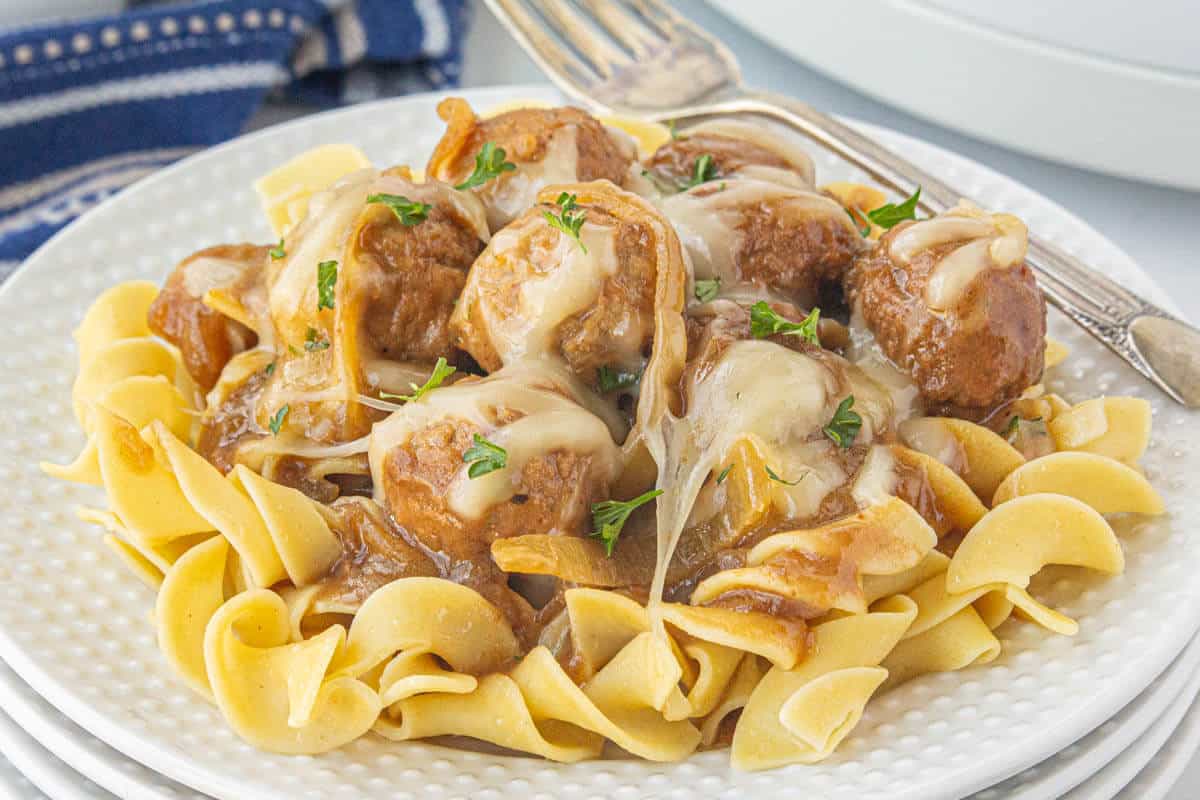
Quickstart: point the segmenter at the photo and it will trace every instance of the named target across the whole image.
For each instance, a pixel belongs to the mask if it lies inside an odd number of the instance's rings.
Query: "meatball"
[[[488,234],[477,203],[469,196],[439,182],[417,184],[400,177],[384,175],[372,187],[373,194],[385,194],[428,205],[421,220],[410,225],[383,203],[367,204],[345,253],[354,271],[354,282],[347,282],[347,291],[356,295],[351,302],[361,305],[362,343],[377,357],[394,361],[434,362],[440,356],[455,362],[449,318],[465,283],[468,270],[484,247]]]
[[[796,336],[752,337],[750,310],[737,302],[720,299],[688,311],[689,351],[683,382],[687,403],[687,437],[676,456],[686,469],[679,481],[697,492],[688,523],[681,537],[668,580],[671,596],[686,597],[697,580],[715,571],[739,565],[746,549],[770,533],[797,527],[807,527],[857,511],[860,499],[868,501],[866,483],[860,480],[863,464],[875,446],[894,437],[891,403],[885,391],[862,372],[836,354]],[[858,428],[844,431],[840,444],[827,431],[843,405],[859,417]],[[775,304],[774,311],[795,320],[803,316],[783,304]]]
[[[538,197],[540,203],[498,234],[476,262],[451,321],[458,346],[467,351],[488,372],[523,359],[548,357],[564,363],[571,372],[593,387],[604,389],[601,370],[613,375],[630,375],[635,382],[645,369],[663,316],[673,315],[681,333],[684,269],[677,238],[661,215],[645,201],[604,181],[546,188]],[[583,220],[576,236],[561,229],[563,218]]]
[[[590,504],[605,499],[622,463],[612,427],[582,404],[590,402],[587,390],[543,364],[508,368],[483,379],[472,378],[433,391],[377,424],[371,434],[369,458],[376,496],[399,527],[445,563],[447,576],[474,588],[509,614],[518,630],[532,621],[532,609],[509,589],[506,576],[491,560],[490,546],[496,539],[528,534],[586,536],[591,530]]]
[[[706,123],[693,127],[660,147],[644,164],[649,176],[661,188],[671,192],[687,186],[696,178],[696,164],[704,156],[710,156],[713,176],[726,177],[736,174],[763,177],[802,188],[811,188],[815,179],[812,160],[804,150],[784,136],[763,127],[743,122],[725,120]]]
[[[334,444],[362,437],[384,413],[361,401],[360,395],[411,392],[410,385],[423,383],[439,356],[458,362],[447,325],[471,264],[489,237],[482,207],[474,197],[439,182],[414,183],[404,168],[381,174],[364,169],[312,199],[309,216],[286,235],[280,254],[271,257],[257,298],[250,298],[248,316],[265,320],[259,348],[222,373],[201,422],[200,450],[224,471],[240,460],[260,468],[265,459],[303,440]]]
[[[249,327],[206,304],[204,299],[209,290],[220,289],[236,293],[248,291],[261,281],[268,248],[249,244],[215,246],[202,250],[188,257],[175,268],[149,310],[148,323],[152,331],[179,348],[186,368],[193,379],[204,392],[211,390],[231,357],[254,346],[258,337]]]
[[[932,219],[900,224],[884,235],[875,249],[857,259],[846,282],[854,312],[871,329],[885,355],[913,378],[929,412],[979,420],[1038,381],[1043,370],[1046,326],[1045,303],[1032,272],[1024,262],[1027,234],[1024,224],[1011,215],[989,214],[967,203]]]
[[[801,306],[812,306],[822,298],[826,289],[837,288],[846,269],[864,246],[861,234],[840,204],[813,188],[812,161],[793,142],[765,128],[727,121],[702,125],[663,145],[646,161],[646,175],[661,194],[657,202],[676,229],[690,257],[694,280],[717,281],[722,294],[739,287],[763,290]]]
[[[572,107],[548,108],[521,108],[484,119],[477,118],[465,100],[450,97],[439,105],[438,113],[447,124],[446,132],[434,151],[427,166],[428,176],[456,185],[466,181],[474,170],[476,157],[487,142],[504,151],[505,159],[516,167],[470,190],[483,202],[493,231],[507,224],[535,203],[539,191],[552,184],[608,180],[618,185],[624,184],[636,157],[636,146],[626,135],[608,128],[586,112]]]

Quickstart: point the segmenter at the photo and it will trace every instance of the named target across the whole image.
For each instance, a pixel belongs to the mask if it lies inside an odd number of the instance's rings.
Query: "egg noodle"
[[[491,542],[490,557],[497,573],[548,576],[561,582],[561,608],[531,642],[492,597],[447,575],[412,575],[384,581],[356,603],[329,596],[321,582],[345,558],[337,513],[264,468],[262,452],[221,469],[195,449],[206,404],[178,348],[155,335],[146,321],[160,289],[147,281],[119,284],[97,298],[76,332],[80,365],[71,400],[87,443],[71,465],[42,465],[54,477],[103,487],[107,509],[82,509],[79,516],[106,529],[104,541],[157,593],[154,622],[163,656],[190,687],[216,704],[237,734],[257,747],[281,753],[320,754],[372,732],[397,741],[456,734],[562,763],[597,758],[608,741],[627,754],[672,762],[701,749],[729,743],[734,767],[751,770],[823,760],[852,732],[871,698],[917,676],[987,664],[1003,655],[995,629],[1014,617],[1060,635],[1074,635],[1078,623],[1029,594],[1030,581],[1045,565],[1072,565],[1114,575],[1123,571],[1122,547],[1105,514],[1162,514],[1162,502],[1136,466],[1149,441],[1150,405],[1137,398],[1105,397],[1072,404],[1034,384],[1015,401],[1012,437],[960,418],[912,415],[885,438],[893,396],[872,407],[873,379],[850,373],[866,456],[849,476],[811,440],[793,439],[772,421],[811,414],[818,430],[843,389],[823,386],[818,361],[762,339],[733,342],[705,378],[687,378],[681,296],[692,287],[678,243],[666,226],[655,228],[659,269],[652,354],[636,413],[622,418],[605,407],[586,413],[588,389],[560,369],[538,372],[533,389],[519,370],[525,353],[595,298],[620,237],[594,222],[584,224],[577,245],[563,232],[557,256],[575,284],[532,271],[513,285],[557,316],[533,327],[512,318],[478,265],[469,276],[456,314],[487,313],[496,361],[482,381],[451,382],[401,406],[391,417],[321,444],[344,463],[369,452],[377,497],[391,467],[376,456],[448,416],[484,419],[470,392],[494,392],[531,420],[521,438],[487,416],[511,462],[537,458],[555,436],[576,436],[614,485],[659,488],[657,537],[627,530],[608,558],[595,538],[517,531]],[[269,218],[281,237],[321,222],[312,215],[343,213],[325,190],[358,179],[368,162],[356,149],[338,145],[303,154],[261,182]],[[777,524],[752,541],[736,564],[697,573],[686,591],[672,591],[671,559],[688,558],[689,534],[678,531],[707,503],[731,531],[761,530],[766,519],[805,520],[833,487],[850,486],[854,507],[811,524]],[[512,485],[493,474],[448,485],[445,501],[468,518],[514,496]],[[616,188],[581,183],[575,190],[590,220],[640,218],[654,207]],[[778,190],[807,208],[837,200],[862,213],[881,207],[885,196],[871,187],[837,183],[815,200],[792,188]],[[283,341],[305,342],[283,324],[225,369],[271,373]],[[522,226],[541,225],[541,215],[495,230],[483,257],[515,271]],[[893,487],[898,469],[922,481],[943,524],[938,528]],[[765,374],[779,400],[747,411],[733,397]],[[664,128],[612,119],[650,151],[671,138]],[[324,383],[312,403],[285,385],[293,419],[304,408],[348,402]],[[263,446],[275,446],[265,427],[288,426],[277,402],[257,417]],[[682,376],[692,382],[686,412],[667,397]],[[333,359],[349,364],[339,326],[327,326]],[[375,394],[366,379],[346,379],[354,394]],[[269,308],[287,288],[286,274],[270,287]],[[1052,342],[1045,361],[1051,369],[1066,353]],[[768,613],[767,599],[804,614]],[[804,572],[814,563],[833,563],[833,574]],[[746,609],[721,598],[756,598]],[[538,197],[553,209],[557,188]],[[376,501],[350,497],[360,510]]]

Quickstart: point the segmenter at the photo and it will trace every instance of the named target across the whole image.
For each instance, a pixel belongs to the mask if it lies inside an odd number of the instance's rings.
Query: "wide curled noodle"
[[[74,335],[79,347],[80,370],[72,389],[73,407],[77,421],[87,437],[85,446],[73,462],[67,465],[42,463],[43,472],[57,478],[96,485],[101,485],[93,408],[98,407],[118,416],[139,429],[156,420],[160,421],[178,436],[188,439],[193,422],[194,390],[176,349],[152,337],[146,320],[150,305],[158,294],[158,287],[146,281],[133,281],[117,285],[102,293],[89,309]]]

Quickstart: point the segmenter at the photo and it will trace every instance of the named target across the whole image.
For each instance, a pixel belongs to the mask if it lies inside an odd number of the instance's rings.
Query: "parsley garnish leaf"
[[[273,361],[265,367],[264,372],[265,376],[271,376],[274,372],[276,368],[278,362]]]
[[[334,290],[338,277],[338,262],[333,260],[319,262],[318,266],[317,277],[318,299],[317,310],[328,309],[333,309],[335,304]]]
[[[836,444],[843,449],[849,448],[853,443],[862,426],[862,417],[853,410],[854,399],[853,395],[848,395],[838,406],[830,422],[823,428],[823,432]]]
[[[718,177],[716,165],[711,154],[706,153],[698,157],[693,164],[693,173],[689,181],[684,184],[682,188],[685,190],[695,187],[712,180]]]
[[[278,409],[270,419],[268,425],[269,429],[273,435],[278,435],[287,416],[290,410],[289,405],[285,404]]]
[[[916,219],[916,209],[922,190],[919,186],[912,195],[900,204],[893,204],[889,203],[867,213],[867,218],[873,223],[885,229],[889,229],[902,221]]]
[[[277,245],[268,251],[272,260],[279,260],[286,257],[286,252],[284,248],[284,239],[281,237]]]
[[[439,357],[428,379],[420,386],[410,383],[413,393],[409,395],[393,394],[386,392],[380,392],[380,399],[395,400],[401,400],[407,402],[415,402],[428,392],[440,386],[446,378],[456,372],[456,367],[449,365],[444,357]]]
[[[766,473],[771,480],[790,486],[794,486],[798,484],[809,474],[806,472],[797,479],[793,481],[786,480],[773,471],[769,465],[764,465]]]
[[[629,389],[637,385],[641,377],[640,372],[629,372],[604,365],[597,369],[598,386],[601,392],[606,394],[613,391]]]
[[[627,501],[606,500],[592,505],[593,529],[591,535],[600,538],[607,555],[611,557],[619,536],[625,523],[634,510],[662,494],[664,490],[654,489]]]
[[[726,479],[734,464],[730,463],[720,472],[716,479],[716,485],[720,485]]]
[[[475,157],[475,165],[473,173],[463,182],[454,187],[459,190],[464,190],[480,186],[508,171],[516,170],[516,164],[506,161],[506,151],[502,148],[497,148],[493,142],[485,142]]]
[[[314,327],[309,327],[306,332],[306,337],[304,347],[305,351],[310,352],[321,351],[329,348],[330,344],[328,340],[320,337],[319,333]]]
[[[1020,418],[1018,415],[1013,415],[1008,421],[1002,434],[1010,444],[1014,441],[1016,435],[1019,428]]]
[[[702,303],[707,303],[714,299],[718,294],[720,290],[721,282],[719,278],[705,280],[696,280],[694,286],[694,294],[697,300]]]
[[[384,193],[378,193],[367,196],[367,204],[380,203],[386,205],[405,226],[414,226],[426,220],[428,212],[432,209],[432,205],[418,201],[413,201],[404,196]]]
[[[507,466],[507,451],[476,433],[473,437],[473,446],[464,451],[462,458],[464,462],[470,464],[468,471],[468,478],[474,479],[503,468]]]
[[[561,192],[556,201],[561,210],[559,216],[550,211],[543,211],[544,218],[554,227],[576,240],[582,252],[586,255],[587,249],[580,238],[580,230],[586,218],[585,212],[577,209],[577,195]]]
[[[817,331],[820,315],[820,308],[813,308],[802,322],[794,323],[786,319],[773,310],[766,301],[758,301],[751,308],[751,333],[754,338],[765,338],[772,335],[796,335],[813,344],[820,345]]]

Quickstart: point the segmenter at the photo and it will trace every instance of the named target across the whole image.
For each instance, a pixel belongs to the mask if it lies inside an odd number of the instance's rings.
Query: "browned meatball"
[[[912,376],[930,412],[979,419],[1039,380],[1043,369],[1046,326],[1045,302],[1031,271],[1024,262],[1026,232],[1023,223],[1008,215],[990,215],[972,206],[963,205],[936,218],[896,226],[883,237],[874,251],[856,260],[847,283],[853,307],[872,331],[886,355]]]
[[[571,372],[596,388],[601,367],[636,376],[644,370],[656,332],[656,317],[662,303],[677,313],[682,307],[682,262],[676,237],[660,214],[645,201],[606,182],[553,187],[543,192],[538,205],[495,236],[473,267],[451,322],[458,344],[489,372],[528,357],[549,357],[563,360]],[[547,215],[561,219],[563,213],[584,215],[578,241],[549,222]],[[576,206],[568,213],[554,201],[564,191],[576,197]],[[669,296],[664,293],[664,285],[672,287]]]
[[[469,379],[432,392],[376,425],[371,438],[370,459],[376,494],[399,527],[445,563],[447,577],[473,587],[508,613],[517,629],[531,624],[533,610],[508,588],[507,577],[491,560],[491,543],[497,539],[526,534],[585,536],[591,531],[590,504],[607,498],[621,460],[611,427],[579,403],[590,400],[544,366],[503,370],[485,379]],[[478,436],[490,444],[489,453],[503,452],[502,458],[480,473],[473,466],[480,448]]]
[[[809,188],[813,182],[814,172],[811,160],[800,148],[782,135],[761,127],[742,122],[722,121],[703,124],[689,129],[660,147],[644,164],[653,180],[664,190],[675,190],[690,185],[697,176],[697,162],[707,155],[711,161],[711,175],[716,178],[727,177],[736,173],[754,173],[757,166],[769,169],[756,171],[761,175],[769,173],[777,180]]]
[[[390,209],[380,204],[367,205],[346,254],[358,267],[358,281],[346,287],[360,304],[365,343],[377,356],[394,361],[431,362],[442,356],[454,361],[449,319],[467,276],[467,271],[484,247],[481,228],[454,204],[454,190],[437,183],[417,185],[398,178],[385,176],[377,188],[431,205],[423,221],[406,226]]]
[[[206,392],[213,388],[222,370],[231,357],[255,345],[258,337],[248,327],[206,305],[203,298],[207,291],[218,288],[228,290],[247,289],[261,278],[268,248],[249,244],[215,246],[202,250],[188,257],[175,268],[149,310],[148,321],[151,330],[179,348],[186,368],[199,387]]]
[[[574,107],[517,109],[485,119],[478,119],[465,100],[450,97],[439,105],[438,113],[447,124],[447,130],[431,156],[427,169],[428,175],[454,185],[464,182],[473,173],[476,155],[487,142],[505,151],[506,160],[516,165],[516,169],[505,173],[472,190],[483,202],[493,230],[503,226],[534,204],[537,193],[549,184],[608,180],[618,185],[623,184],[636,157],[636,148],[631,141],[606,127],[586,112]]]

